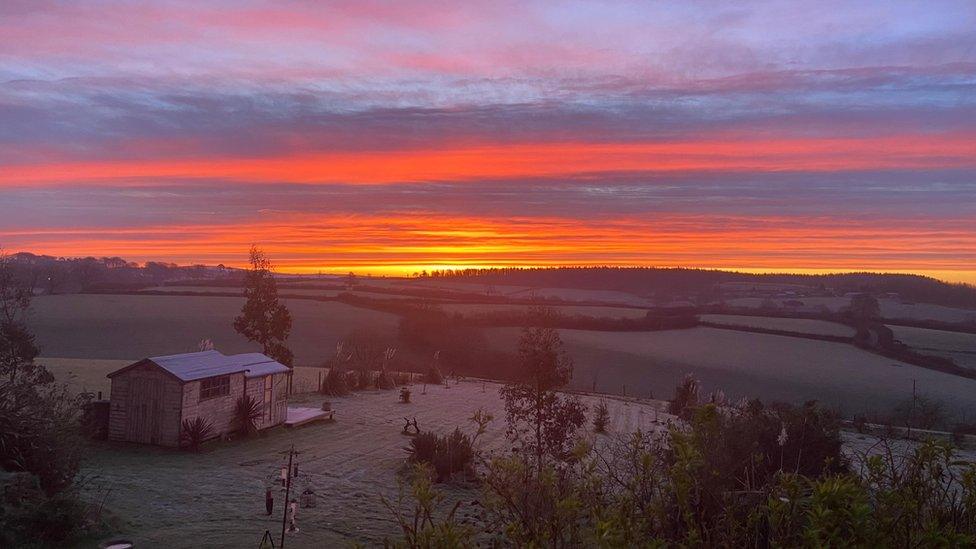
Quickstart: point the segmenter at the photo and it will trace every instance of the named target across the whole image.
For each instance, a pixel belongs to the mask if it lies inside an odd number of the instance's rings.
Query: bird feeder
[[[306,488],[300,495],[300,503],[302,508],[314,508],[316,505],[316,495],[314,491],[310,488]]]

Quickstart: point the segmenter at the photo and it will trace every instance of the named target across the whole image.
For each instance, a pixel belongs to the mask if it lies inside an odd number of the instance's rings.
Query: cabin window
[[[230,388],[230,380],[228,375],[214,378],[205,379],[200,382],[200,400],[204,400],[217,397],[228,395]]]

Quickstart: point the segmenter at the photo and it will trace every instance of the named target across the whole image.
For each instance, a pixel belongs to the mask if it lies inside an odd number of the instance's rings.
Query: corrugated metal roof
[[[260,353],[250,353],[231,355],[226,355],[214,350],[147,358],[152,362],[169,372],[184,382],[234,373],[245,372],[246,377],[258,377],[271,374],[288,372],[289,368]]]

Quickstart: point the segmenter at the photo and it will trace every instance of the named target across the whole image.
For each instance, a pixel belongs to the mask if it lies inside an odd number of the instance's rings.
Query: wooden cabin
[[[201,417],[213,424],[212,438],[238,430],[234,417],[235,404],[244,393],[250,395],[263,406],[262,418],[255,423],[260,430],[284,423],[287,415],[287,391],[289,368],[260,353],[226,355],[214,350],[147,358],[108,374],[111,381],[111,393],[108,432],[109,440],[135,442],[168,446],[179,446],[182,421]]]

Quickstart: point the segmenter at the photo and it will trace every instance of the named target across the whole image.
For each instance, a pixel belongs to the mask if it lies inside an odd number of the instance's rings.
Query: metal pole
[[[280,546],[283,549],[284,547],[285,533],[288,510],[289,502],[290,488],[292,472],[292,467],[294,452],[294,446],[293,444],[289,452],[289,457],[287,474],[286,479],[286,490],[283,508],[283,514],[281,531]]]

